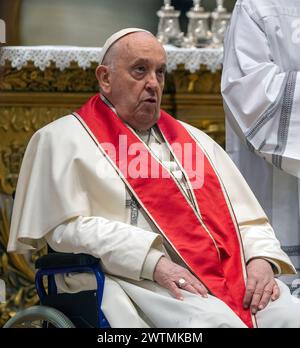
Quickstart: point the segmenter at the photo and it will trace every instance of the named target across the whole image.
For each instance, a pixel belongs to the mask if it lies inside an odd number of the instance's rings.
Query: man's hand
[[[207,297],[208,292],[204,285],[188,270],[176,264],[170,260],[163,256],[158,262],[155,269],[154,274],[154,280],[163,287],[169,290],[174,297],[180,300],[184,300],[180,289],[183,289],[190,292],[195,294],[199,294],[203,297]],[[179,279],[185,280],[184,284],[180,285]]]
[[[278,299],[280,295],[280,291],[278,286],[274,278],[274,274],[271,266],[268,261],[259,258],[251,260],[248,264],[247,267],[248,278],[246,286],[246,291],[243,304],[245,309],[250,307],[252,314],[256,314],[257,311],[265,308],[269,302],[270,298],[274,301]]]

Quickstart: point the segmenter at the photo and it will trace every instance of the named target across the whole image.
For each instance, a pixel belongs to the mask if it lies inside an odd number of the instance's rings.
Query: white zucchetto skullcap
[[[102,64],[105,56],[110,47],[117,41],[124,36],[128,35],[128,34],[136,32],[144,32],[148,33],[152,35],[149,31],[143,29],[137,28],[125,28],[115,33],[108,38],[105,43],[101,51],[100,56],[100,62],[98,63]]]

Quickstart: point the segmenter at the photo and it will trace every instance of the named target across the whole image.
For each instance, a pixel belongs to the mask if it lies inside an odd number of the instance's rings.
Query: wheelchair
[[[81,254],[58,253],[54,252],[43,256],[36,261],[35,266],[38,270],[35,277],[35,284],[41,305],[34,306],[23,310],[7,321],[3,328],[91,328],[95,327],[100,328],[110,328],[109,324],[101,308],[105,278],[104,274],[99,264],[99,260],[91,255]],[[97,287],[95,290],[83,291],[76,293],[57,293],[57,289],[55,279],[55,274],[78,273],[82,273],[91,272],[96,276]],[[48,291],[46,291],[43,280],[46,275],[48,279]]]

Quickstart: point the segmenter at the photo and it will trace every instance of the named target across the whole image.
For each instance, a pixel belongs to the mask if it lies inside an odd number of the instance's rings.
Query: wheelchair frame
[[[69,319],[70,323],[65,327],[71,327],[71,320],[68,318],[70,314],[58,307],[51,307],[51,298],[54,299],[61,296],[67,296],[68,299],[82,294],[90,296],[96,292],[96,305],[98,324],[97,322],[97,327],[102,328],[109,328],[110,326],[101,308],[105,281],[105,276],[99,264],[99,260],[91,255],[81,254],[58,253],[54,252],[43,256],[36,261],[35,266],[38,270],[35,277],[35,286],[42,305],[28,308],[18,313],[17,318],[12,318],[6,323],[4,327],[13,327],[22,323],[22,318],[24,318],[24,322],[29,322],[32,314],[32,321],[36,320],[37,315],[41,321],[49,322],[54,327],[63,327],[62,323],[64,323],[63,317],[66,317],[66,324]],[[95,291],[89,291],[72,294],[58,294],[54,276],[58,274],[75,273],[86,273],[88,272],[94,274],[96,278],[97,288]],[[48,277],[48,294],[47,292],[42,279],[46,276]],[[58,315],[59,322],[57,325],[53,325],[53,318]],[[44,304],[49,297],[50,299],[50,306],[44,306]],[[93,301],[90,304],[94,310]]]

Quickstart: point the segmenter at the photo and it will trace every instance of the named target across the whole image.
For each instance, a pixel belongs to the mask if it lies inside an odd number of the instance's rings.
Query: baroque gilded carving
[[[204,94],[220,94],[220,86],[221,74],[220,69],[213,73],[205,68],[205,66],[201,66],[199,70],[195,73],[191,73],[185,70],[183,65],[179,65],[177,69],[171,74],[175,85],[176,93],[186,93],[191,94],[195,93]]]
[[[29,307],[38,303],[39,300],[35,289],[34,282],[35,273],[34,270],[33,265],[36,259],[45,253],[45,248],[37,253],[25,256],[13,253],[7,253],[6,248],[8,240],[10,224],[9,213],[11,209],[11,199],[6,198],[2,202],[3,204],[0,210],[0,270],[1,278],[5,283],[6,287],[5,296],[5,302],[0,303],[0,328],[4,325],[8,319],[15,315],[16,312],[23,308]]]
[[[12,193],[15,189],[20,169],[21,162],[25,151],[25,146],[14,141],[10,146],[4,147],[1,151],[1,159],[0,165],[4,167],[4,173],[6,174],[0,176],[0,187],[1,191],[8,194]]]
[[[70,112],[70,108],[48,107],[7,107],[1,108],[0,106],[0,130],[4,130],[6,132],[17,132],[15,133],[23,132],[32,133],[49,123],[62,116]]]
[[[21,163],[27,143],[34,132],[45,125],[65,114],[69,113],[71,109],[65,108],[61,108],[55,107],[51,108],[43,107],[0,107],[0,135],[2,140],[0,147],[0,191],[10,195],[15,190]]]
[[[200,128],[207,134],[223,147],[225,146],[225,129],[224,122],[219,120],[209,121],[211,120],[204,120],[200,122],[200,124],[199,128]]]
[[[9,91],[35,91],[42,92],[40,91],[55,92],[82,92],[97,91],[98,87],[97,81],[95,77],[95,69],[98,63],[93,63],[90,68],[84,70],[78,67],[77,62],[72,62],[69,67],[62,71],[57,68],[53,62],[43,71],[36,68],[32,62],[28,62],[26,66],[19,70],[12,68],[10,62],[6,61],[5,65],[2,69],[2,78],[0,81],[0,90]]]
[[[77,62],[72,62],[69,67],[62,71],[57,68],[53,62],[43,71],[36,68],[32,62],[28,62],[26,66],[19,70],[11,66],[10,62],[6,61],[6,64],[1,68],[2,72],[2,78],[0,81],[0,90],[7,91],[35,91],[60,92],[94,92],[98,90],[97,80],[95,78],[95,69],[98,63],[92,63],[90,68],[84,69],[79,68]],[[184,65],[179,65],[175,71],[166,75],[165,93],[205,93],[220,94],[220,69],[213,73],[203,66],[195,73],[191,73],[184,69]]]

